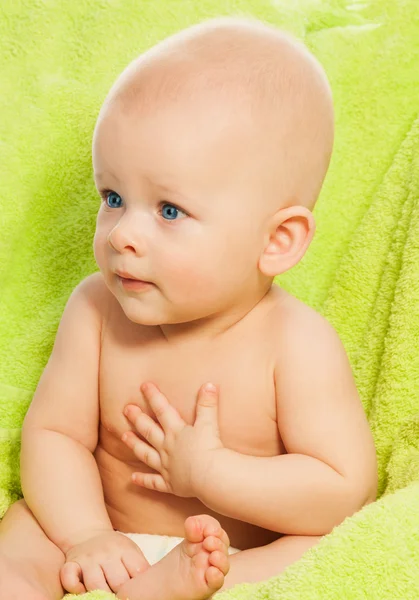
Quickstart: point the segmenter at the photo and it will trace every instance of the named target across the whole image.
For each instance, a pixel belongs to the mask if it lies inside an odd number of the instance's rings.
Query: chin
[[[142,306],[136,299],[131,298],[122,297],[116,293],[116,297],[120,305],[123,312],[130,321],[137,324],[147,326],[158,326],[163,324],[170,320],[164,312],[159,310],[158,307],[151,305],[151,303],[146,303]]]
[[[123,311],[127,318],[134,323],[141,325],[148,326],[156,326],[161,325],[164,321],[164,319],[158,317],[158,315],[150,313],[150,311],[146,310],[138,310],[138,307],[133,309],[123,304],[125,303],[120,303]]]

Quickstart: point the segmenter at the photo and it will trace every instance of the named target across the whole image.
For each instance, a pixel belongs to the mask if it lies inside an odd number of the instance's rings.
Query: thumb
[[[60,568],[60,580],[61,584],[65,591],[69,592],[73,594],[82,594],[88,592],[82,582],[81,584],[82,576],[82,571],[81,567],[78,563],[74,562],[67,562]]]
[[[200,388],[196,408],[196,417],[195,424],[209,424],[216,427],[218,430],[218,404],[219,394],[218,389],[213,383],[207,383]]]

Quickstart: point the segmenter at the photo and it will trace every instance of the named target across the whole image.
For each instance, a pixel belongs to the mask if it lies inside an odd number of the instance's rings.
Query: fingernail
[[[207,383],[204,388],[205,391],[210,393],[214,393],[216,392],[216,388],[214,384],[210,383]]]

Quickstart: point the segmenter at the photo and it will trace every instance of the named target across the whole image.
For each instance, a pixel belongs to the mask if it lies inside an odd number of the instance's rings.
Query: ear
[[[315,231],[315,221],[312,212],[304,206],[297,205],[290,207],[278,210],[272,218],[269,224],[265,239],[264,249],[259,260],[258,267],[263,274],[269,277],[274,277],[287,271],[297,264],[302,258],[313,238]]]

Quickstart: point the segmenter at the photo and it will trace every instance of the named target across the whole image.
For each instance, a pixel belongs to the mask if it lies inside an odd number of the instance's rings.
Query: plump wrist
[[[71,550],[75,546],[83,543],[97,536],[105,533],[109,533],[114,531],[111,525],[107,525],[103,524],[96,527],[91,527],[79,530],[73,533],[60,543],[58,545],[64,554]]]
[[[206,505],[207,499],[211,497],[211,493],[215,486],[220,472],[220,465],[228,458],[229,450],[225,448],[220,448],[209,451],[201,460],[197,460],[194,465],[191,474],[191,483],[193,492],[193,496],[197,498]]]

